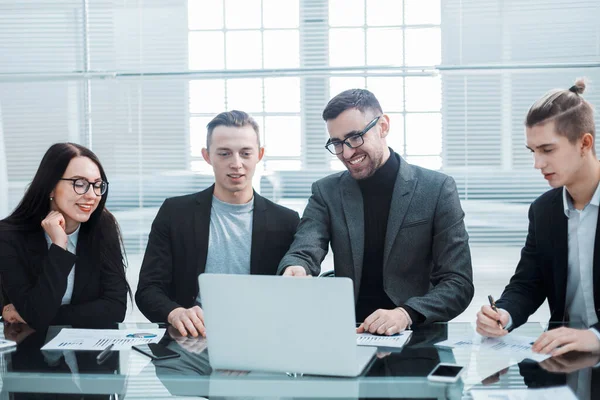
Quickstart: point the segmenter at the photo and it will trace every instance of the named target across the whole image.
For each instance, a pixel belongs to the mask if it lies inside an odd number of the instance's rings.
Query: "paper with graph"
[[[497,338],[487,338],[476,334],[472,337],[465,337],[447,340],[442,342],[436,343],[436,346],[451,348],[456,359],[465,359],[466,356],[469,361],[465,364],[466,369],[462,376],[465,391],[466,390],[498,372],[513,365],[517,364],[525,359],[531,359],[540,362],[551,356],[535,353],[531,350],[535,337],[518,336],[511,333],[505,336]]]
[[[406,330],[395,335],[390,336],[374,335],[369,333],[365,333],[357,334],[357,345],[362,346],[392,347],[397,348],[403,347],[410,338],[412,334],[412,330]]]
[[[41,350],[91,350],[100,351],[112,344],[112,350],[120,350],[129,349],[134,345],[138,345],[152,343],[158,343],[165,333],[165,329],[125,329],[121,330],[109,329],[79,329],[63,328],[57,336],[43,346]]]
[[[515,336],[510,334],[503,337],[494,338],[477,336],[473,338],[464,338],[452,340],[447,340],[442,342],[436,343],[436,346],[453,348],[460,348],[472,346],[477,346],[479,351],[489,353],[495,353],[507,355],[513,355],[519,362],[524,359],[527,358],[540,362],[551,356],[532,352],[532,346],[536,339],[535,337]]]

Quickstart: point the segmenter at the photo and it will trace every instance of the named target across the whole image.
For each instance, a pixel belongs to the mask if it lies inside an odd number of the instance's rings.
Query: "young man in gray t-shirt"
[[[252,181],[257,163],[261,160],[264,154],[264,148],[260,146],[259,129],[254,119],[244,112],[235,110],[217,115],[207,126],[207,145],[202,151],[204,159],[214,168],[215,184],[202,192],[168,199],[164,202],[153,223],[140,273],[136,302],[141,312],[152,322],[169,322],[183,335],[206,336],[198,279],[200,273],[265,274],[275,275],[279,262],[290,246],[299,221],[298,213],[274,203],[262,197],[253,190]]]

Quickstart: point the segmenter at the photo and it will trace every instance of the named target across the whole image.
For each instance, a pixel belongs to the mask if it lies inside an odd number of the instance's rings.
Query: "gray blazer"
[[[468,237],[463,221],[464,217],[454,180],[447,175],[408,164],[400,156],[400,165],[393,192],[384,247],[383,268],[384,291],[396,305],[405,304],[423,315],[426,323],[451,320],[467,308],[473,296],[472,269]],[[282,273],[288,265],[301,265],[314,276],[320,274],[320,266],[327,253],[330,243],[333,252],[335,275],[353,279],[355,302],[358,298],[363,265],[364,243],[364,219],[362,195],[358,184],[346,170],[322,179],[312,184],[312,193],[301,220],[292,245],[279,264],[278,273]]]

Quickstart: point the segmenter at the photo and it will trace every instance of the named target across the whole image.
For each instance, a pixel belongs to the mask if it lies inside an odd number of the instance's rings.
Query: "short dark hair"
[[[593,108],[590,103],[580,96],[585,91],[586,85],[584,79],[578,79],[570,89],[555,89],[548,92],[532,105],[526,117],[525,124],[527,128],[553,121],[557,134],[564,136],[573,144],[586,133],[590,133],[595,139],[595,132],[594,113]]]
[[[341,113],[349,109],[356,109],[363,113],[364,113],[368,110],[372,110],[382,115],[383,112],[379,102],[371,91],[364,89],[349,89],[338,94],[329,101],[322,114],[322,118],[326,121],[337,118]]]
[[[249,125],[253,128],[256,134],[258,146],[260,149],[260,144],[259,127],[255,119],[245,112],[237,110],[231,110],[233,111],[222,112],[212,119],[207,125],[206,148],[209,149],[214,129],[219,126],[238,127],[243,127]]]

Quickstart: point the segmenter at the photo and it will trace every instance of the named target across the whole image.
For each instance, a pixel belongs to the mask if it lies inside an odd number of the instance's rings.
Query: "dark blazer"
[[[36,330],[40,330],[50,325],[70,325],[90,328],[123,321],[125,316],[127,304],[127,288],[126,281],[115,273],[111,273],[100,268],[89,258],[85,244],[85,231],[80,231],[77,244],[76,255],[53,244],[48,248],[43,229],[32,232],[16,231],[3,228],[0,231],[0,277],[3,289],[3,304],[12,303],[23,319]],[[60,305],[67,286],[67,278],[71,269],[76,264],[74,287],[70,304]]]
[[[193,306],[199,291],[198,276],[204,272],[207,258],[212,200],[214,185],[202,192],[168,199],[162,205],[153,223],[141,269],[137,291],[135,297],[139,309],[151,322],[166,322],[169,312],[178,307],[189,308]],[[299,219],[298,213],[294,211],[276,204],[254,193],[253,228],[251,250],[251,274],[275,275],[280,260],[288,249],[293,239]]]
[[[385,292],[396,306],[406,305],[424,316],[424,322],[449,321],[466,309],[474,294],[471,259],[463,212],[454,180],[445,174],[411,165],[399,156],[400,164],[392,195],[383,255],[383,284]],[[292,246],[279,265],[279,273],[283,272],[287,266],[296,265],[305,267],[309,274],[318,275],[330,245],[333,252],[335,276],[350,277],[354,284],[355,301],[358,300],[363,267],[364,245],[364,214],[361,190],[356,180],[347,171],[324,177],[312,185],[312,195],[305,210]]]
[[[551,314],[550,321],[567,321],[566,310],[566,294],[568,270],[568,220],[564,213],[561,187],[547,192],[534,201],[529,209],[529,227],[525,245],[521,252],[521,258],[517,266],[516,271],[496,305],[508,311],[513,319],[513,328],[520,326],[541,306],[547,297]],[[593,264],[594,300],[596,307],[596,314],[600,320],[600,228],[600,217],[595,236]],[[592,326],[600,330],[600,323]]]

